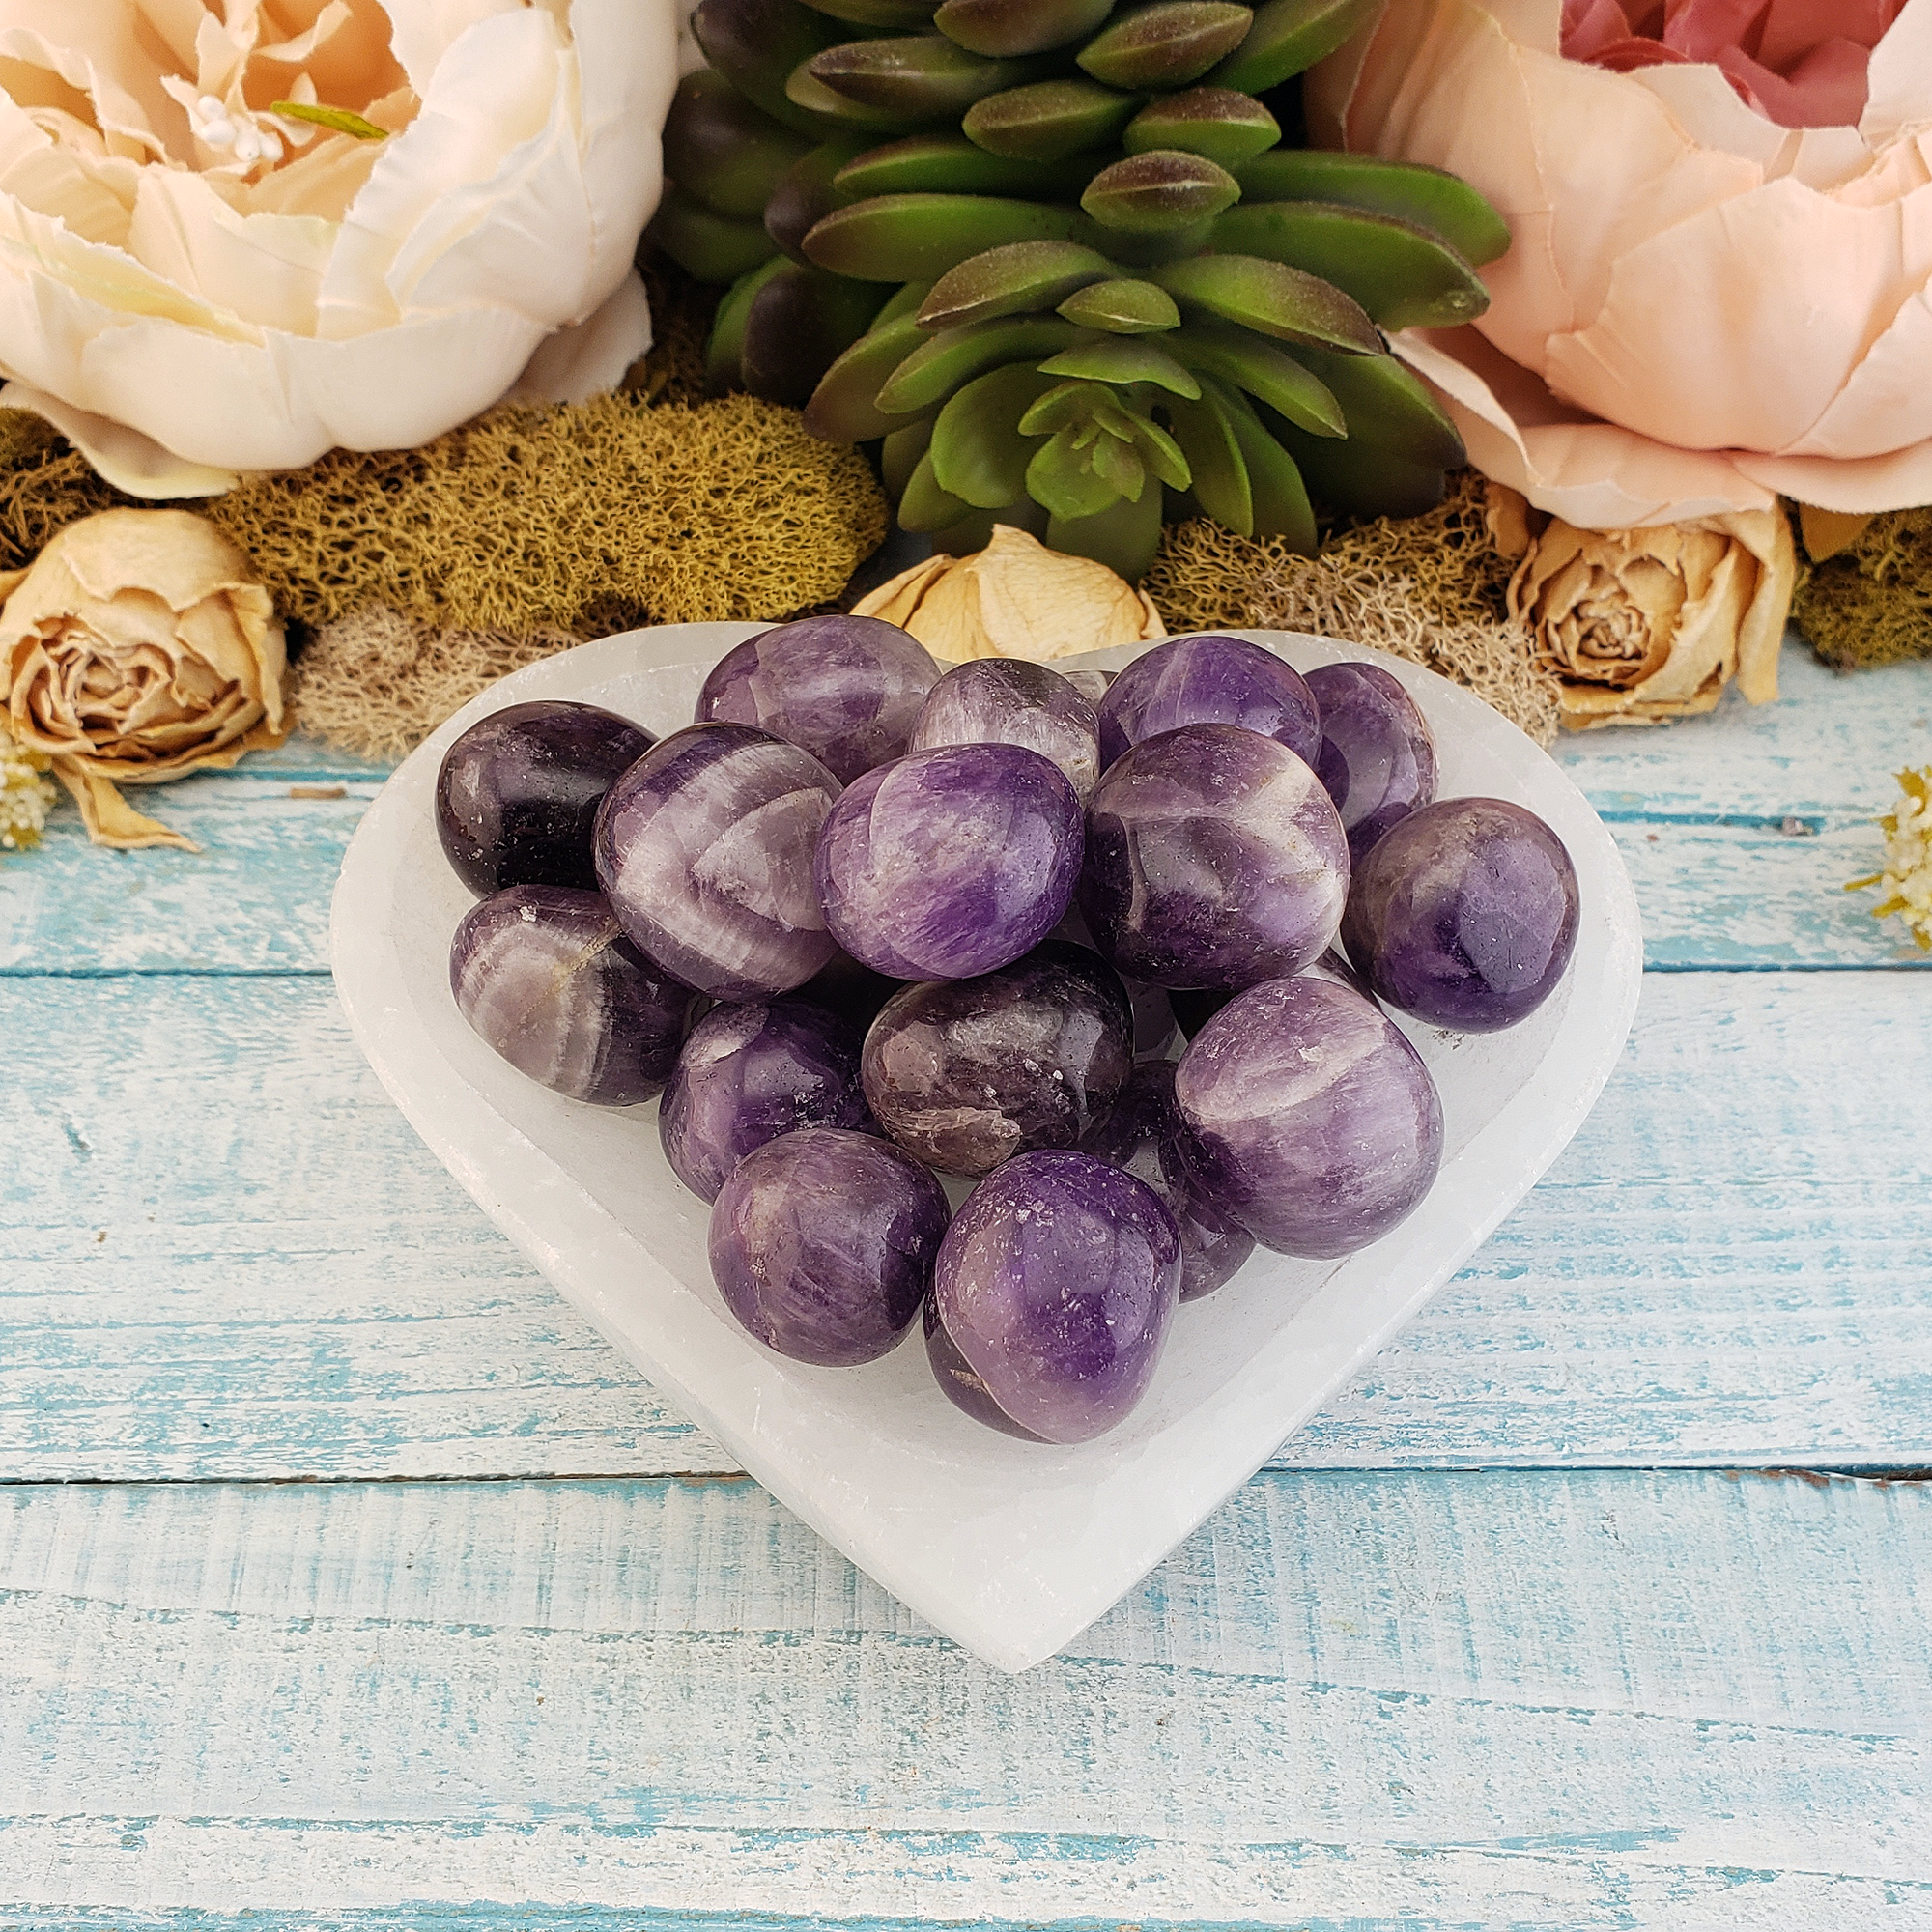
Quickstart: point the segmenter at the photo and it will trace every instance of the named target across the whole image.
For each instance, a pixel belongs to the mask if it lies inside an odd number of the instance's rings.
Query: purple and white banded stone
[[[1235,724],[1191,724],[1137,745],[1107,770],[1089,804],[1087,847],[1077,902],[1098,949],[1123,976],[1177,989],[1236,989],[1298,971],[1330,945],[1340,924],[1350,874],[1346,837],[1331,801],[1308,764],[1277,741]]]
[[[827,965],[838,952],[812,887],[811,865],[819,832],[839,792],[838,781],[811,754],[753,728],[728,724],[690,726],[658,743],[612,786],[598,815],[594,844],[599,882],[630,939],[664,970],[719,1001],[737,1002],[773,996],[798,988]]]
[[[1339,982],[1306,976],[1256,984],[1229,1003],[1203,1027],[1177,1067],[1175,1096],[1182,1126],[1178,1145],[1187,1171],[1212,1203],[1270,1248],[1300,1257],[1332,1258],[1351,1253],[1385,1235],[1419,1205],[1435,1178],[1443,1147],[1443,1112],[1434,1081],[1409,1041],[1374,1005]]]
[[[696,723],[728,722],[751,725],[803,748],[821,761],[843,784],[903,753],[926,696],[941,676],[940,667],[906,631],[882,619],[835,613],[805,618],[761,633],[726,653],[707,675],[696,705]]]
[[[616,918],[600,894],[576,888],[520,884],[479,901],[459,923],[450,951],[450,983],[459,1009],[479,1037],[519,1071],[568,1097],[595,1105],[627,1106],[651,1098],[670,1076],[694,1001],[691,990],[663,974],[627,940]]]
[[[1114,679],[1097,708],[1103,772],[1132,746],[1181,726],[1206,723],[1231,724],[1273,738],[1313,765],[1321,743],[1318,704],[1298,671],[1272,653],[1246,640],[1217,633],[1170,639],[1134,661]]]

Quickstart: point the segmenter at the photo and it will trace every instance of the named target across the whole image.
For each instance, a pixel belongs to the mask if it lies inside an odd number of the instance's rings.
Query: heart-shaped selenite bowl
[[[1637,1004],[1642,953],[1634,895],[1609,835],[1576,788],[1530,740],[1467,691],[1386,654],[1291,633],[1245,633],[1302,669],[1348,657],[1378,663],[1401,679],[1428,716],[1440,752],[1442,796],[1495,795],[1533,809],[1563,838],[1580,877],[1582,921],[1572,971],[1541,1010],[1512,1032],[1463,1037],[1405,1023],[1440,1088],[1446,1118],[1445,1162],[1424,1206],[1378,1243],[1339,1262],[1299,1262],[1262,1251],[1219,1293],[1180,1309],[1149,1396],[1123,1426],[1071,1449],[1029,1444],[977,1426],[940,1393],[917,1329],[890,1357],[859,1369],[824,1370],[778,1358],[737,1326],[711,1283],[706,1257],[707,1208],[676,1181],[660,1151],[655,1104],[615,1112],[571,1102],[522,1077],[473,1035],[453,1005],[446,973],[450,937],[471,899],[443,858],[434,821],[434,786],[443,751],[464,728],[500,706],[542,697],[597,702],[663,735],[690,722],[702,676],[724,651],[764,626],[716,623],[646,630],[584,645],[515,673],[465,707],[398,769],[360,823],[333,898],[331,961],[356,1040],[412,1124],[497,1224],[616,1348],[788,1507],[935,1627],[1003,1670],[1020,1670],[1051,1655],[1120,1598],[1242,1483],[1446,1282],[1537,1180],[1585,1119],[1617,1060]],[[1131,649],[1080,661],[1114,669],[1139,653]]]

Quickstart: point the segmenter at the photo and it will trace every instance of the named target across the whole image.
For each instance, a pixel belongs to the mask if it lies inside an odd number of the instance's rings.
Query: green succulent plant
[[[707,353],[710,382],[805,407],[807,425],[829,440],[880,443],[880,468],[902,525],[955,552],[980,547],[995,523],[1013,524],[1137,580],[1154,553],[1163,520],[1203,512],[1236,531],[1315,548],[1314,498],[1343,515],[1410,514],[1432,506],[1464,453],[1457,432],[1417,379],[1389,353],[1382,330],[1467,323],[1488,304],[1476,268],[1504,251],[1509,235],[1493,209],[1458,178],[1426,167],[1287,145],[1267,97],[1350,35],[1374,0],[702,0],[694,26],[711,66],[681,84],[665,134],[669,187],[653,233],[698,278],[726,283]]]

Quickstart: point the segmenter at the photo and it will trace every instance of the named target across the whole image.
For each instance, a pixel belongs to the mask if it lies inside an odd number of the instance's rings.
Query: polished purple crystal
[[[865,1131],[872,1124],[859,1083],[861,1035],[849,1022],[795,999],[715,1008],[691,1031],[667,1086],[660,1106],[660,1138],[669,1165],[684,1184],[709,1203],[741,1158],[779,1135],[811,1124]]]
[[[1079,803],[1065,776],[1041,754],[1014,744],[975,744],[917,752],[865,776],[850,785],[825,821],[812,870],[827,923],[839,947],[875,971],[903,980],[959,979],[986,973],[1021,957],[1048,934],[1066,910],[1081,863],[1083,823]]]
[[[514,705],[491,714],[459,736],[444,754],[437,781],[437,823],[442,848],[463,882],[480,895],[521,883],[595,889],[592,831],[599,805],[614,780],[653,744],[653,735],[604,708],[567,701],[544,700]]]
[[[1273,738],[1313,765],[1321,743],[1318,706],[1302,677],[1283,660],[1256,644],[1226,635],[1208,634],[1169,639],[1138,658],[1117,676],[1097,706],[1102,772],[1135,744],[1182,726],[1207,723],[1238,725]]]
[[[1348,1254],[1382,1236],[1426,1196],[1442,1157],[1443,1124],[1440,1101],[1429,1071],[1406,1037],[1376,1007],[1343,985],[1306,975],[1249,987],[1206,1024],[1179,1065],[1174,1094],[1182,1123],[1179,1146],[1187,1170],[1212,1202],[1270,1247],[1296,1256],[1327,1258]]]
[[[1090,802],[1086,857],[1077,901],[1098,948],[1122,975],[1173,988],[1236,988],[1295,972],[1329,945],[1338,927],[1349,884],[1347,838],[1332,804],[1308,764],[1277,741],[1234,724],[1192,724],[1139,744],[1108,769]]]
[[[1574,952],[1579,920],[1578,881],[1562,840],[1539,816],[1513,802],[1463,797],[1424,807],[1394,826],[1365,858],[1351,887],[1343,933],[1349,952],[1381,999],[1435,1025],[1481,1033],[1513,1026],[1538,1008],[1559,982]]]
[[[1176,1009],[1168,990],[1146,981],[1117,977],[1131,1006],[1133,1053],[1136,1060],[1167,1057],[1174,1043],[1178,1029]],[[1066,941],[1091,952],[1098,952],[1076,903],[1070,906],[1051,936],[1055,940]]]
[[[1413,810],[1434,801],[1438,775],[1435,742],[1421,711],[1393,673],[1375,666],[1344,661],[1313,669],[1305,679],[1320,707],[1321,739],[1316,769],[1338,810],[1349,838],[1351,860],[1358,864],[1382,834]]]
[[[791,991],[818,973],[838,953],[811,882],[811,858],[821,827],[839,791],[836,781],[809,753],[736,724],[690,726],[654,746],[611,790],[598,815],[594,843],[599,881],[631,940],[665,970],[716,999],[738,1002]]]
[[[1094,705],[1065,678],[1041,665],[1014,659],[981,659],[963,664],[946,673],[928,694],[911,736],[909,749],[916,751],[947,745],[1003,743],[1022,745],[1038,753],[1059,767],[1083,802],[1098,778],[1098,726]]]
[[[1140,1401],[1151,1381],[1172,1321],[1180,1277],[1180,1244],[1170,1213],[1147,1184],[1108,1162],[1076,1151],[1043,1151],[1022,1154],[996,1170],[971,1194],[943,1239],[933,1276],[936,1325],[1001,1412],[1025,1431],[1060,1445],[1089,1440],[1119,1425]],[[941,1375],[941,1386],[972,1414],[957,1378]]]
[[[450,982],[458,1007],[478,1036],[521,1072],[566,1096],[597,1105],[624,1106],[646,1100],[664,1086],[673,1067],[693,1002],[691,990],[666,977],[629,942],[602,895],[582,889],[526,885],[504,889],[475,904],[458,926],[450,952]]]
[[[1179,1236],[1181,1256],[1180,1300],[1198,1300],[1225,1283],[1246,1262],[1256,1243],[1250,1233],[1216,1207],[1187,1171],[1179,1145],[1181,1123],[1175,1096],[1176,1063],[1163,1060],[1137,1065],[1109,1113],[1082,1142],[1080,1150],[1118,1165],[1146,1183],[1170,1210]]]
[[[1074,1146],[1111,1107],[1132,1065],[1131,1011],[1117,976],[1093,952],[1051,940],[1013,965],[979,978],[910,985],[886,1005],[866,1037],[861,1067],[863,1090],[875,1118],[900,1145],[928,1164],[953,1174],[980,1176],[1026,1149]]]
[[[843,783],[902,753],[926,696],[940,676],[940,666],[901,628],[875,618],[834,613],[805,618],[764,632],[728,651],[707,675],[696,705],[696,722],[729,722],[754,726],[811,752]]]
[[[908,1331],[924,1298],[949,1214],[944,1191],[928,1170],[877,1137],[831,1127],[808,1126],[768,1141],[742,1159],[724,1181],[712,1209],[707,1246],[714,1279],[729,1310],[754,1337],[784,1356],[824,1367],[857,1366],[888,1353]]]

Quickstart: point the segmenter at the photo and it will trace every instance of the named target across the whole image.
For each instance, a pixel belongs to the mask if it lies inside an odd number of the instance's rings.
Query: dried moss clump
[[[401,759],[452,714],[500,677],[581,641],[568,633],[552,630],[516,634],[420,630],[391,610],[370,607],[318,631],[296,666],[294,694],[300,725],[330,743],[369,756]]]
[[[86,462],[38,417],[13,409],[0,411],[0,571],[25,569],[58,531],[85,517],[132,502],[99,477]]]
[[[1825,662],[1839,669],[1864,668],[1932,655],[1932,507],[1879,515],[1848,548],[1810,567],[1802,577],[1792,612],[1794,623]]]
[[[1331,536],[1314,559],[1293,554],[1282,541],[1243,539],[1209,522],[1193,522],[1171,528],[1143,585],[1176,632],[1248,627],[1308,631],[1382,648],[1465,685],[1544,746],[1557,735],[1559,681],[1538,661],[1528,629],[1506,616],[1505,594],[1513,566],[1492,546],[1485,521],[1483,478],[1465,470],[1437,509],[1408,520],[1378,519]]]
[[[697,406],[647,406],[617,394],[570,408],[502,408],[414,451],[333,452],[305,470],[254,477],[206,509],[251,556],[284,613],[316,629],[380,604],[425,629],[519,633],[554,629],[586,638],[645,623],[776,618],[834,596],[885,534],[886,504],[863,458],[809,437],[796,413],[744,395]]]

